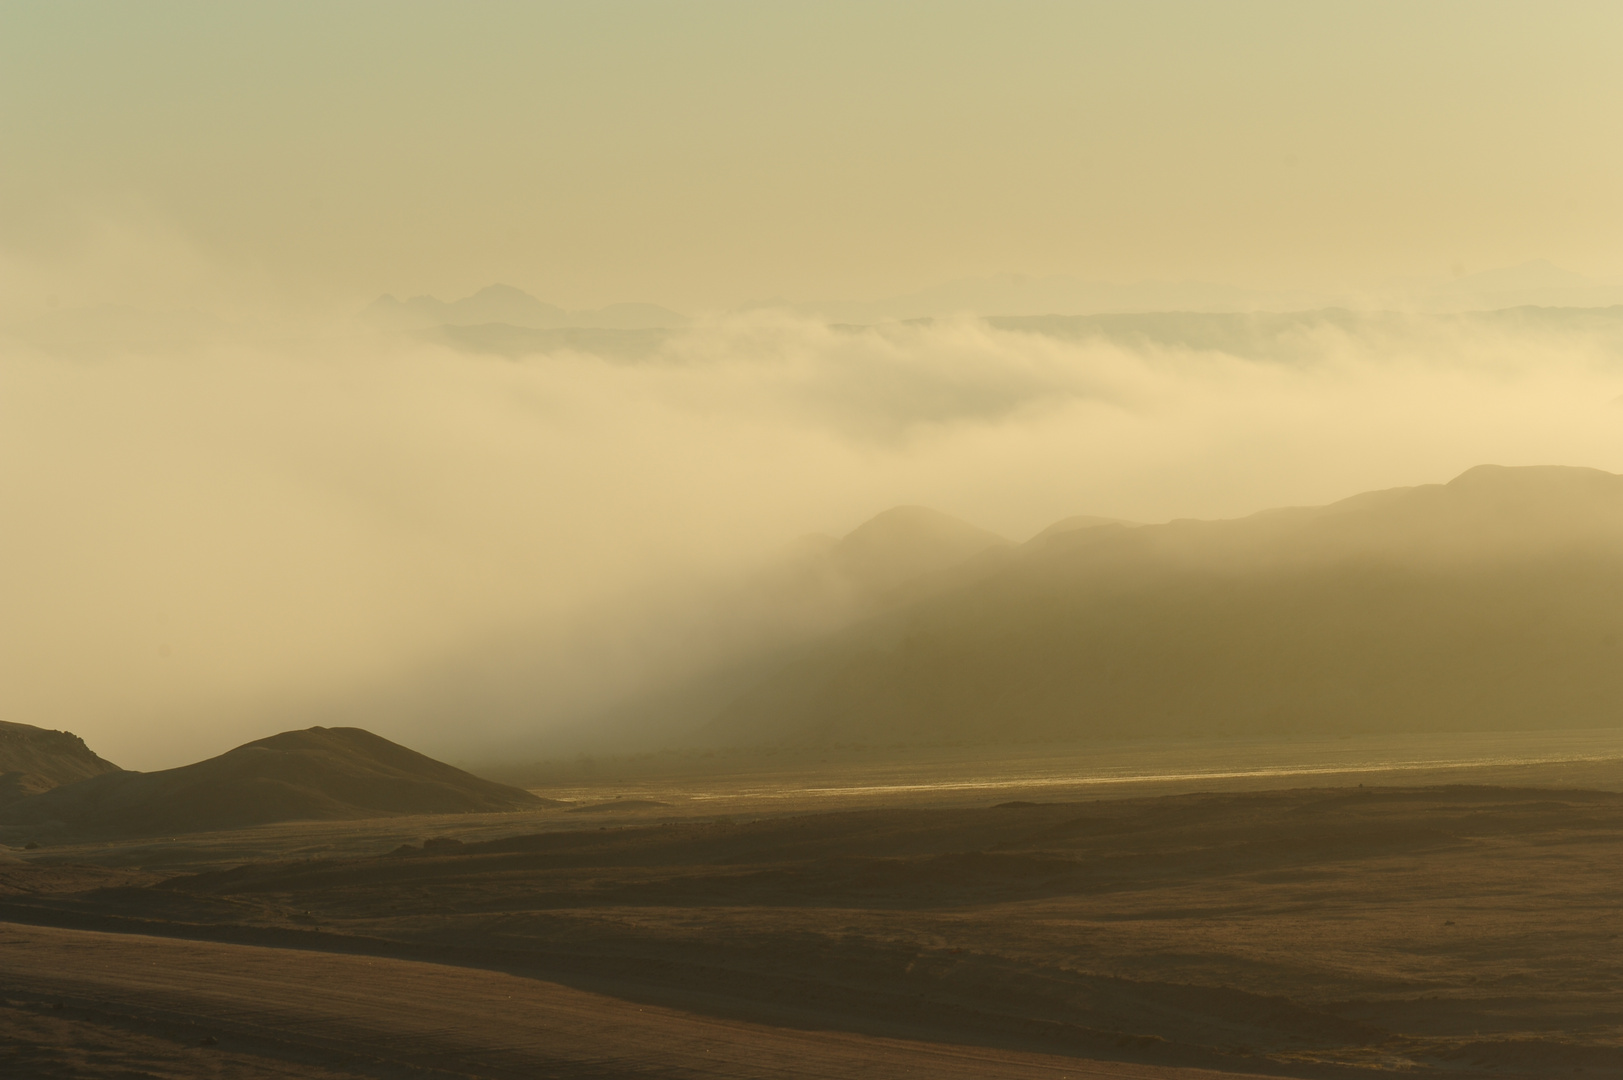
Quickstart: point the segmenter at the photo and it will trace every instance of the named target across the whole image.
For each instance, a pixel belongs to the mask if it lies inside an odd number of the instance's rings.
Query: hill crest
[[[0,721],[0,806],[30,795],[106,773],[120,771],[119,767],[101,758],[89,749],[82,738],[70,732],[45,729],[30,725]]]
[[[362,729],[316,727],[275,734],[190,765],[152,773],[122,772],[105,774],[26,798],[0,811],[0,824],[85,835],[135,835],[213,831],[295,820],[337,820],[400,815],[509,811],[554,805],[526,791],[480,778]]]

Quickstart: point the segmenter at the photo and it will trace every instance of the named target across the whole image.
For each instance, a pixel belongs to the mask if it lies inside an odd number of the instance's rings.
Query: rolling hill
[[[117,766],[101,758],[88,748],[82,738],[69,732],[50,730],[13,722],[0,722],[0,805],[95,776],[120,771]]]
[[[528,792],[477,777],[358,728],[314,728],[277,734],[194,764],[157,772],[110,772],[22,799],[0,811],[0,826],[23,826],[78,835],[130,836],[211,831],[293,820],[354,819],[392,815],[504,811],[537,808],[551,803]]]

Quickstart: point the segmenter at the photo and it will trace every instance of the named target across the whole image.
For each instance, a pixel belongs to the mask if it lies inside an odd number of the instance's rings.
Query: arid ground
[[[1582,759],[1239,777],[1077,784],[903,784],[765,791],[755,778],[696,788],[678,780],[543,791],[575,805],[509,813],[280,825],[183,837],[12,848],[0,868],[0,1066],[8,1076],[689,1076],[1194,1077],[1202,1071],[1281,1076],[1623,1076],[1623,792],[1623,763],[1595,754]]]

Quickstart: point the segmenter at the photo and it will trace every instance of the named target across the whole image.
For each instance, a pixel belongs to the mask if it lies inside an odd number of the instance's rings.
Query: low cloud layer
[[[841,533],[899,502],[934,506],[1020,541],[1057,518],[1085,512],[1144,521],[1238,515],[1275,505],[1321,503],[1367,489],[1444,480],[1477,463],[1586,465],[1623,472],[1623,316],[1588,315],[1237,317],[1209,333],[1178,324],[1012,326],[971,319],[844,329],[774,311],[701,319],[629,354],[574,346],[503,357],[354,325],[251,332],[212,322],[147,319],[145,337],[106,311],[66,312],[15,330],[0,346],[0,606],[0,719],[75,730],[126,767],[166,767],[281,728],[351,720],[432,751],[464,759],[521,737],[533,744],[707,650],[705,600],[810,531]],[[452,672],[422,707],[402,707],[426,671]],[[456,679],[481,689],[457,706]]]

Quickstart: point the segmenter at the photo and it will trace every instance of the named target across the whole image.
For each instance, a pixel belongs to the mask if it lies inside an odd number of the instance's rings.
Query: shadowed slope
[[[637,1007],[675,1006],[808,1030],[819,1041],[845,1032],[1330,1080],[1399,1075],[1425,1079],[1623,1075],[1622,954],[1616,947],[1623,793],[1452,785],[1189,793],[1165,797],[957,806],[920,804],[718,820],[707,815],[605,830],[595,818],[574,829],[459,843],[443,834],[418,847],[309,859],[296,839],[274,857],[158,880],[157,872],[108,888],[109,870],[55,861],[0,867],[0,917],[283,945],[296,972],[332,949],[369,953],[360,991],[290,1028],[324,1034],[390,993],[384,957],[486,966],[634,998]],[[7,932],[8,977],[46,978],[70,963],[107,993],[124,977],[131,993],[152,993],[159,971],[147,959],[110,961],[103,948],[80,947],[30,958],[18,932]],[[418,1019],[417,1032],[466,1031],[513,989],[464,1018]],[[509,1016],[543,1048],[560,1046],[546,1012]],[[640,1045],[629,1008],[598,1046]],[[513,1039],[498,1032],[470,1040],[482,1062]],[[254,975],[250,989],[267,1006],[275,980]],[[610,1076],[536,1067],[503,1075]],[[855,1061],[829,1075],[879,1076]],[[949,1075],[919,1062],[914,1076]],[[716,1076],[706,1068],[657,1076]],[[788,1074],[758,1065],[748,1076]],[[436,987],[430,1000],[462,1000]],[[1010,1075],[986,1065],[975,1076]]]
[[[1623,720],[1623,477],[1588,469],[1480,467],[1442,485],[1367,493],[1326,507],[1271,511],[1241,520],[1072,530],[1031,546],[990,577],[856,627],[729,705],[710,730],[721,740],[811,743],[1152,736],[1193,734],[1488,729],[1613,725]]]
[[[82,738],[65,731],[49,730],[18,723],[0,722],[0,804],[102,774],[119,771],[117,766],[102,759],[87,747]]]
[[[195,764],[153,773],[119,772],[97,777],[22,800],[0,814],[4,824],[54,827],[69,832],[98,835],[133,835],[206,831],[293,820],[362,818],[400,814],[487,812],[535,808],[548,802],[520,789],[484,780],[358,728],[318,728],[280,733]]]

